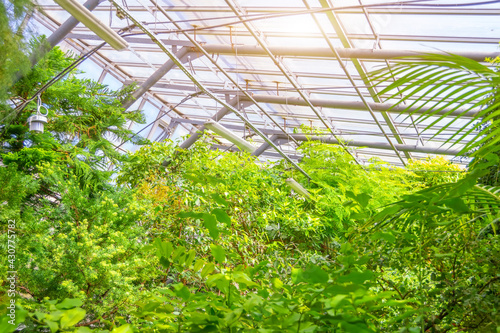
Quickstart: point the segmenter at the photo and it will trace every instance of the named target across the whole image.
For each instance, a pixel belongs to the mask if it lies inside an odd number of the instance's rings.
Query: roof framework
[[[452,126],[435,138],[431,136],[442,124],[431,131],[421,133],[426,124],[416,124],[413,118],[401,114],[402,107],[389,110],[391,103],[372,86],[365,74],[379,66],[390,66],[396,57],[427,53],[456,53],[479,61],[499,55],[500,27],[495,23],[500,11],[500,1],[470,1],[459,3],[442,0],[416,1],[334,0],[213,0],[200,2],[191,0],[135,0],[109,1],[89,0],[84,4],[103,22],[122,35],[129,44],[125,51],[118,52],[106,45],[94,54],[84,69],[90,76],[115,88],[134,83],[139,85],[133,96],[123,107],[144,108],[149,126],[140,133],[151,140],[176,139],[188,133],[192,136],[180,144],[187,148],[200,137],[206,122],[212,118],[241,137],[250,140],[259,148],[253,153],[265,159],[286,158],[292,163],[301,157],[295,150],[307,137],[303,134],[311,127],[321,130],[322,135],[314,137],[324,142],[340,144],[361,165],[374,156],[393,164],[404,165],[409,158],[421,158],[429,154],[455,155],[460,147],[442,143],[458,129]],[[39,32],[47,34],[52,45],[58,44],[77,53],[86,53],[102,41],[52,1],[44,0],[32,20]],[[225,139],[217,138],[216,148],[234,149]],[[145,125],[130,124],[130,128],[140,131]],[[450,114],[450,120],[457,115],[458,111]],[[129,144],[126,149],[135,149]]]

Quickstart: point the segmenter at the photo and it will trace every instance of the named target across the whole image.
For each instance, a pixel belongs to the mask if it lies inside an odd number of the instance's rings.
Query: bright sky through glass
[[[382,59],[337,59],[330,46],[342,50],[346,48],[363,49],[367,52],[382,50],[398,51],[499,53],[500,29],[500,2],[466,1],[420,1],[405,5],[409,1],[343,0],[222,0],[204,1],[180,0],[125,0],[124,4],[132,15],[150,29],[175,53],[193,44],[188,39],[194,39],[210,50],[208,58],[192,47],[181,60],[188,71],[223,101],[237,100],[236,108],[255,125],[270,136],[280,132],[277,123],[288,133],[298,131],[301,125],[314,126],[326,131],[321,116],[335,132],[347,140],[379,143],[389,145],[401,141],[403,145],[421,148],[442,146],[442,137],[431,141],[431,136],[422,134],[423,124],[416,128],[409,119],[393,114],[388,116],[376,111],[373,115],[358,105],[364,101],[378,105],[386,96],[378,98],[363,79],[367,71],[388,64]],[[134,106],[142,105],[149,123],[159,119],[144,135],[152,139],[169,137],[175,139],[196,131],[203,122],[213,117],[222,106],[204,94],[188,99],[162,117],[158,117],[160,110],[167,111],[198,89],[182,71],[175,66],[162,76]],[[136,25],[127,31],[130,49],[119,53],[106,45],[93,58],[80,66],[86,76],[103,82],[114,89],[135,81],[139,86],[169,59]],[[49,34],[70,16],[51,0],[41,0],[42,11],[35,14],[30,25],[37,32]],[[85,53],[101,41],[80,23],[60,46],[80,54]],[[118,18],[109,2],[103,2],[92,12],[101,20],[116,30],[130,26],[130,20]],[[362,163],[372,156],[377,156],[390,163],[402,164],[394,149],[361,148]],[[249,134],[240,119],[229,113],[218,121],[231,127],[240,137]],[[315,14],[321,30],[309,12],[291,16],[269,17],[293,11],[306,11],[306,3],[315,10],[333,6],[335,15],[328,15],[324,12]],[[294,143],[280,142],[282,149],[292,151],[296,148]],[[333,106],[336,102],[356,104],[356,108]],[[414,152],[404,157],[425,158],[426,153]],[[245,93],[256,97],[257,105],[246,101]],[[263,143],[262,139],[253,134],[255,144]],[[142,129],[145,125],[131,124],[134,130]],[[289,101],[295,98],[301,101],[299,106]],[[380,6],[362,8],[359,4]],[[316,103],[314,109],[307,105],[311,101]],[[239,16],[250,21],[241,23]],[[424,145],[417,140],[423,137]],[[183,30],[179,31],[174,22]]]

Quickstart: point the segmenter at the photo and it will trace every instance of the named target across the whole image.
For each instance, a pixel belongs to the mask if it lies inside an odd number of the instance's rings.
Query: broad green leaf
[[[178,283],[173,286],[175,290],[175,292],[177,296],[182,298],[185,301],[189,300],[191,293],[190,293],[188,288],[182,283]]]
[[[132,333],[134,332],[133,327],[129,324],[125,324],[121,326],[113,329],[111,332],[112,333]]]
[[[23,323],[27,314],[27,311],[22,308],[18,306],[16,306],[15,315],[15,319],[13,319],[7,315],[7,313],[3,314],[0,318],[0,333],[7,333],[14,332],[19,325],[19,324]],[[14,321],[14,324],[12,324],[12,321]]]
[[[258,306],[262,304],[263,302],[263,298],[253,293],[249,293],[247,299],[243,305],[243,307],[246,311],[250,311],[256,306]]]
[[[206,262],[202,259],[197,259],[195,263],[193,268],[194,272],[196,272],[202,268],[205,263]]]
[[[335,308],[337,308],[342,301],[348,296],[340,294],[335,296],[330,300],[330,305]]]
[[[187,253],[185,263],[183,263],[187,266],[190,266],[195,258],[196,252],[193,248],[192,250],[191,250]]]
[[[48,326],[52,333],[54,333],[58,331],[59,329],[59,324],[56,322],[49,320],[45,320],[44,323]]]
[[[362,207],[366,207],[367,206],[369,201],[372,197],[369,194],[365,193],[361,193],[356,196],[356,200]]]
[[[366,207],[371,197],[369,194],[365,193],[361,193],[357,195],[353,192],[351,191],[346,191],[346,196],[350,198],[355,200],[357,202],[363,207]]]
[[[209,230],[210,235],[213,239],[217,239],[219,235],[219,231],[217,227],[217,221],[214,215],[206,213],[203,213],[204,226]]]
[[[191,211],[187,212],[181,212],[177,214],[178,217],[183,218],[192,218],[199,219],[203,217],[203,213],[198,213]]]
[[[170,256],[173,250],[173,246],[172,243],[168,242],[163,242],[158,238],[156,238],[154,242],[154,244],[157,250],[158,257],[165,257],[166,259],[170,259]]]
[[[185,253],[185,249],[186,250],[184,246],[178,246],[175,250],[172,255],[172,260],[174,260],[178,259],[181,255]]]
[[[166,268],[170,267],[171,263],[172,262],[168,259],[162,256],[161,256],[159,260],[160,264],[164,267]]]
[[[48,314],[47,313],[45,317],[47,320],[58,321],[59,321],[62,316],[64,315],[65,311],[57,310],[58,311],[53,311]],[[53,300],[56,302],[57,302],[57,300]]]
[[[361,322],[355,323],[350,323],[346,321],[343,321],[341,325],[344,330],[344,332],[359,333],[373,333],[374,331],[369,328],[366,324]]]
[[[60,303],[56,305],[56,308],[61,310],[75,308],[75,307],[79,307],[84,303],[79,299],[70,299],[66,298]]]
[[[375,215],[374,220],[378,221],[382,221],[388,217],[388,216],[392,216],[398,212],[402,209],[402,207],[398,205],[391,205]]]
[[[364,271],[362,272],[354,271],[344,276],[338,277],[337,281],[341,283],[347,282],[351,282],[355,284],[362,284],[366,281],[370,281],[374,278],[374,274],[370,271]]]
[[[85,326],[81,326],[76,329],[75,333],[92,333],[93,331],[89,328]]]
[[[239,271],[235,271],[234,273],[233,271],[233,280],[240,284],[243,284],[247,286],[248,287],[258,286],[258,284],[257,284],[251,280],[249,276],[243,272]]]
[[[329,279],[329,275],[319,267],[315,265],[309,265],[305,270],[299,269],[292,269],[292,281],[296,284],[301,282],[312,283],[326,283]]]
[[[222,196],[217,193],[215,193],[210,196],[214,199],[214,201],[217,203],[223,206],[228,206],[229,204],[229,202],[225,200]]]
[[[382,239],[390,243],[394,243],[396,239],[394,235],[392,233],[386,232],[375,232],[371,237],[371,239],[375,240]]]
[[[218,273],[218,274],[211,275],[207,278],[206,282],[207,286],[217,286],[218,289],[223,292],[227,294],[230,282],[226,276],[222,274]]]
[[[76,308],[74,309],[66,310],[60,320],[61,329],[62,328],[67,328],[75,325],[79,322],[85,318],[86,311],[80,308]]]
[[[227,182],[222,178],[220,178],[214,177],[210,175],[206,175],[206,177],[210,184],[224,184]]]
[[[214,271],[215,266],[214,264],[209,262],[204,267],[201,272],[201,276],[203,277],[207,277],[206,276]]]
[[[35,317],[40,321],[41,321],[45,318],[46,314],[46,313],[36,311],[34,314]]]
[[[211,213],[216,216],[217,220],[222,223],[226,224],[228,227],[231,226],[231,220],[229,216],[224,210],[219,208],[214,208]]]
[[[142,311],[145,312],[154,312],[156,308],[162,304],[161,302],[148,302],[147,304],[142,307]]]
[[[202,183],[203,185],[204,181],[204,180],[200,178],[196,175],[192,174],[184,174],[183,177],[196,183]]]
[[[461,198],[453,198],[441,201],[441,204],[443,204],[452,209],[456,212],[459,213],[466,213],[471,212],[469,208],[464,202]]]
[[[274,288],[279,289],[283,288],[283,282],[277,278],[273,278],[272,280],[272,284]]]
[[[233,311],[227,312],[224,316],[224,324],[229,327],[235,323],[240,317],[244,309],[238,308]]]
[[[221,246],[213,244],[210,244],[210,246],[211,252],[215,259],[218,263],[222,263],[224,262],[226,257],[224,248],[221,247]]]

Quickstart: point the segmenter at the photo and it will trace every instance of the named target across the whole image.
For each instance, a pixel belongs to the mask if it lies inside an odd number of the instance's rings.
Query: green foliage
[[[236,332],[268,331],[303,332],[314,332],[326,328],[348,332],[376,332],[378,327],[376,313],[385,308],[400,309],[404,314],[407,301],[389,301],[393,292],[372,293],[369,288],[375,280],[375,274],[362,268],[361,261],[352,261],[354,254],[350,248],[344,247],[345,253],[351,255],[339,260],[344,264],[340,270],[332,270],[333,262],[324,262],[322,267],[312,264],[304,268],[294,268],[291,273],[280,278],[276,277],[269,279],[260,273],[265,266],[249,267],[239,266],[232,268],[225,265],[219,246],[211,245],[217,264],[200,259],[193,261],[184,250],[166,254],[162,248],[173,248],[172,243],[157,243],[161,263],[168,267],[179,266],[178,270],[190,271],[201,284],[195,288],[181,283],[173,284],[171,288],[158,290],[148,301],[141,303],[137,315],[144,320],[137,325],[142,332],[155,331],[159,329],[169,332],[187,331],[191,332],[208,331],[218,332],[226,330]]]
[[[414,179],[416,184],[419,180],[425,187],[428,187],[448,183],[455,182],[462,178],[466,171],[461,169],[458,165],[452,163],[443,157],[439,156],[440,157],[429,158],[429,157],[424,160],[409,160],[407,168],[413,172],[418,179]]]
[[[7,106],[0,108],[0,115],[10,126],[2,130],[3,152],[18,152],[27,142],[31,142],[31,147],[53,150],[84,160],[89,164],[102,164],[108,159],[115,163],[122,157],[115,149],[113,141],[130,140],[137,144],[145,143],[141,137],[134,136],[132,131],[127,128],[127,122],[132,121],[141,123],[145,121],[141,111],[125,111],[121,106],[122,101],[128,96],[132,88],[128,87],[118,91],[112,91],[104,85],[88,80],[75,78],[74,72],[50,86],[41,96],[42,106],[48,110],[48,120],[44,134],[33,134],[28,132],[26,120],[37,108],[36,101],[32,102],[19,114]],[[18,103],[34,95],[40,87],[72,63],[74,59],[64,54],[57,46],[43,58],[38,63],[32,70],[14,85],[10,91],[12,100]],[[49,141],[52,147],[47,147]]]
[[[58,332],[64,332],[85,333],[94,331],[85,326],[88,324],[83,321],[86,315],[86,310],[81,308],[83,302],[79,299],[65,299],[61,302],[45,298],[42,303],[44,305],[37,311],[27,311],[22,307],[18,307],[17,311],[24,314],[23,317],[27,319],[24,324],[27,330],[37,330],[41,328],[44,332],[49,331],[53,333]],[[125,324],[110,330],[98,330],[99,333],[132,333],[133,330],[129,324]],[[17,326],[12,325],[4,326],[8,329],[4,332],[12,332]]]
[[[2,190],[0,193],[0,220],[5,221],[18,219],[19,217],[20,208],[28,195],[35,193],[38,189],[38,185],[36,181],[30,177],[17,172],[15,163],[6,167],[0,167],[0,182],[2,185]],[[2,224],[2,234],[6,234],[7,226]]]
[[[9,95],[8,90],[14,82],[15,74],[19,71],[26,73],[29,69],[30,65],[29,61],[26,55],[29,53],[29,48],[23,40],[23,33],[19,28],[20,22],[25,14],[29,12],[33,6],[33,2],[26,0],[2,0],[0,3],[0,105],[4,105],[7,100]]]
[[[463,331],[494,332],[500,329],[498,269],[498,257],[500,246],[497,233],[500,207],[499,187],[477,184],[482,181],[496,185],[495,174],[497,170],[499,146],[497,138],[499,101],[498,86],[500,82],[498,72],[490,66],[485,66],[469,59],[451,55],[437,56],[421,56],[420,60],[401,63],[390,69],[383,69],[373,75],[381,82],[389,77],[398,77],[383,93],[391,93],[397,88],[406,95],[398,104],[413,97],[414,101],[407,109],[411,113],[427,105],[430,110],[419,117],[419,122],[436,116],[427,129],[444,120],[451,113],[438,114],[445,109],[453,111],[462,107],[461,114],[480,109],[450,140],[456,138],[459,143],[474,131],[478,131],[473,140],[465,144],[463,151],[474,157],[471,172],[450,183],[441,184],[441,180],[431,179],[430,187],[407,196],[380,212],[372,222],[375,228],[386,234],[390,233],[394,236],[390,242],[381,246],[393,249],[390,256],[380,255],[380,268],[388,277],[393,275],[406,277],[397,281],[401,296],[414,295],[429,306],[421,311],[420,330],[445,331],[454,330]],[[436,135],[459,119],[458,116],[447,123]],[[414,270],[407,268],[415,262],[419,268]],[[395,285],[392,280],[388,285]],[[378,249],[379,254],[385,253]]]
[[[363,167],[357,165],[350,155],[344,152],[340,146],[323,144],[318,142],[306,142],[300,148],[304,156],[300,164],[308,174],[312,176],[311,187],[317,198],[316,207],[321,210],[324,217],[332,221],[332,228],[343,231],[367,218],[380,207],[388,204],[413,189],[415,183],[412,179],[411,173],[399,168],[389,168],[382,163],[375,161],[370,165]]]
[[[372,73],[372,79],[378,84],[392,81],[393,76],[397,79],[380,91],[380,95],[389,94],[389,99],[396,98],[398,102],[394,106],[407,102],[406,112],[410,115],[416,115],[417,111],[425,107],[430,109],[415,118],[417,123],[429,120],[426,129],[430,129],[435,125],[441,122],[447,123],[438,130],[434,132],[434,136],[438,135],[454,124],[460,119],[464,121],[459,130],[449,137],[446,142],[464,143],[462,154],[469,153],[478,161],[492,153],[497,153],[500,149],[498,131],[500,130],[497,124],[500,113],[500,92],[498,88],[500,84],[500,72],[493,66],[484,65],[468,58],[451,54],[441,55],[433,54],[418,56],[418,61],[413,60],[401,62],[393,66]],[[473,111],[474,115],[468,119],[464,117],[454,117],[448,118],[454,110],[465,116],[468,111]],[[465,142],[469,135],[475,136],[471,141]]]
[[[500,200],[498,187],[477,184],[498,162],[497,153],[479,155],[471,172],[432,172],[459,170],[443,158],[410,162],[409,169],[391,168],[379,161],[360,167],[339,147],[309,141],[300,148],[304,156],[299,165],[313,177],[309,183],[283,162],[262,164],[248,154],[213,151],[208,143],[200,142],[187,151],[178,149],[172,142],[149,144],[131,155],[117,156],[105,142],[108,131],[122,130],[125,139],[124,119],[140,119],[138,113],[125,113],[113,99],[121,94],[69,78],[44,96],[44,103],[51,106],[50,130],[40,136],[27,133],[20,116],[2,139],[4,151],[0,179],[5,185],[0,212],[1,219],[16,219],[18,288],[16,325],[6,325],[7,308],[0,305],[0,331],[12,332],[22,320],[26,332],[46,331],[89,332],[221,332],[462,332],[496,332],[500,326],[499,289],[500,246],[498,240]],[[312,194],[308,200],[292,192],[284,180],[290,177],[297,179]],[[103,155],[116,163],[120,173],[105,172]],[[0,260],[5,263],[6,224],[0,235]],[[33,83],[54,64],[24,79]],[[63,85],[88,99],[84,101],[64,92]],[[33,92],[28,86],[18,87],[17,94],[27,96]],[[7,267],[1,266],[0,279],[5,281]],[[104,91],[102,95],[86,95],[87,91]],[[482,152],[495,151],[485,143]]]
[[[95,192],[92,188],[81,188],[75,175],[70,174],[57,166],[45,164],[38,168],[38,182],[44,186],[43,196],[33,197],[28,201],[30,205],[17,212],[17,249],[24,249],[18,252],[16,257],[17,271],[19,276],[18,284],[27,298],[27,304],[49,297],[53,299],[61,299],[65,297],[78,298],[85,302],[87,311],[95,315],[103,315],[119,303],[125,309],[128,302],[135,299],[141,280],[154,278],[157,272],[145,255],[139,252],[144,241],[144,228],[137,223],[144,210],[135,204],[127,190],[109,186],[106,191]],[[0,273],[2,277],[6,276],[7,266],[2,266]],[[2,244],[7,244],[5,231],[2,235]],[[2,251],[6,252],[6,248],[2,246]]]

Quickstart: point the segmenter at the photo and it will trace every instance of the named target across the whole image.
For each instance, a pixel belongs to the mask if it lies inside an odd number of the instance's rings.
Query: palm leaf
[[[466,118],[460,116],[451,118],[450,114],[455,111],[460,110],[461,116],[471,111],[476,112],[472,118],[459,125],[460,130],[451,135],[443,144],[451,143],[452,145],[463,144],[463,149],[458,153],[462,155],[467,153],[479,159],[490,153],[499,151],[500,131],[498,124],[500,113],[500,74],[491,66],[484,65],[473,60],[461,56],[450,54],[439,55],[431,54],[419,56],[410,60],[403,59],[391,67],[381,69],[371,73],[370,76],[375,85],[391,83],[379,92],[380,96],[387,96],[387,100],[397,100],[392,108],[406,102],[405,112],[410,116],[415,115],[425,107],[426,111],[416,116],[416,123],[429,122],[425,130],[433,129],[437,123],[447,123],[434,133],[433,137],[437,136],[454,124]],[[472,135],[472,140],[466,140]]]

